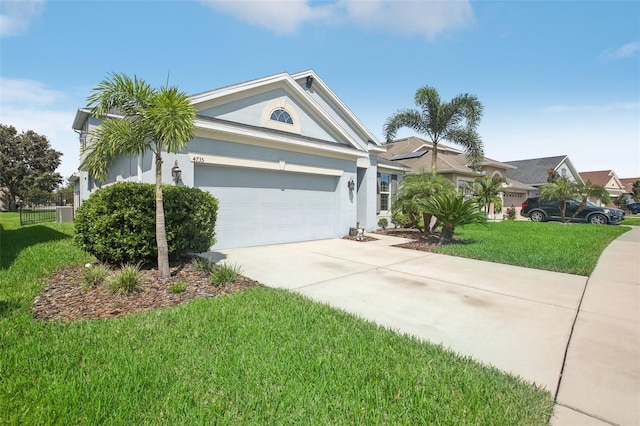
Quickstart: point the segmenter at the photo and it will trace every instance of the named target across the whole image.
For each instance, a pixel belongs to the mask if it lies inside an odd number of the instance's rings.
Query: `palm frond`
[[[403,109],[405,110],[400,110],[395,113],[386,120],[383,127],[383,132],[388,142],[395,138],[397,132],[400,128],[407,127],[413,129],[415,132],[429,136],[430,134],[423,121],[420,112],[414,109]]]

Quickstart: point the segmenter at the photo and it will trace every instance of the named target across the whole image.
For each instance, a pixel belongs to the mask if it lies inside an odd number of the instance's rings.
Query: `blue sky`
[[[285,71],[293,73],[312,68],[381,141],[383,121],[397,109],[413,107],[414,91],[425,84],[436,88],[445,101],[461,93],[476,94],[486,109],[479,129],[488,157],[505,161],[567,154],[579,172],[612,169],[622,178],[640,176],[640,2],[634,1],[350,1],[124,1],[0,0],[0,123],[46,135],[54,148],[65,153],[59,171],[67,178],[78,168],[78,140],[71,126],[77,108],[85,106],[90,91],[111,72],[135,74],[158,88],[168,80],[189,95]],[[408,130],[398,136],[412,135]]]

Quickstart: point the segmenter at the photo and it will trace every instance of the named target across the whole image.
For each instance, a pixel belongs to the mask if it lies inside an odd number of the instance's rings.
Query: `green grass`
[[[623,225],[640,226],[640,215],[634,215],[632,216],[626,216],[624,220],[620,223]]]
[[[440,247],[436,251],[440,253],[500,263],[587,276],[592,273],[603,250],[616,238],[631,229],[625,226],[608,226],[585,224],[563,224],[556,222],[539,223],[522,221],[505,221],[486,224],[488,226],[472,225],[456,228],[455,236],[471,242],[467,244],[457,244]]]
[[[378,424],[510,424],[547,424],[553,408],[552,395],[521,380],[429,344],[407,337],[283,290],[256,288],[229,296],[199,300],[172,308],[131,315],[118,319],[47,323],[33,320],[30,305],[44,285],[47,276],[60,267],[85,264],[93,259],[73,245],[71,224],[50,224],[18,228],[11,215],[0,214],[0,311],[0,423],[5,424],[303,424],[307,425]]]

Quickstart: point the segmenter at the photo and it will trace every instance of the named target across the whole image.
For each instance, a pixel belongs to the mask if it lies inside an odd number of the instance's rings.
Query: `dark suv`
[[[536,222],[540,222],[552,220],[561,220],[561,213],[557,200],[544,200],[537,197],[533,197],[526,200],[522,205],[521,216],[527,217]],[[577,214],[573,221],[576,222],[586,222],[594,224],[619,224],[624,217],[624,212],[618,209],[606,207],[601,207],[587,201],[585,208]],[[566,205],[565,217],[567,221],[573,216],[581,203],[580,200],[570,199],[565,201]]]

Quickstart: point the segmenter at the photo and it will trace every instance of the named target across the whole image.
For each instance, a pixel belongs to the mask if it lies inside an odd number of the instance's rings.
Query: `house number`
[[[194,156],[193,158],[193,162],[196,163],[204,163],[205,160],[204,157],[200,156]]]

